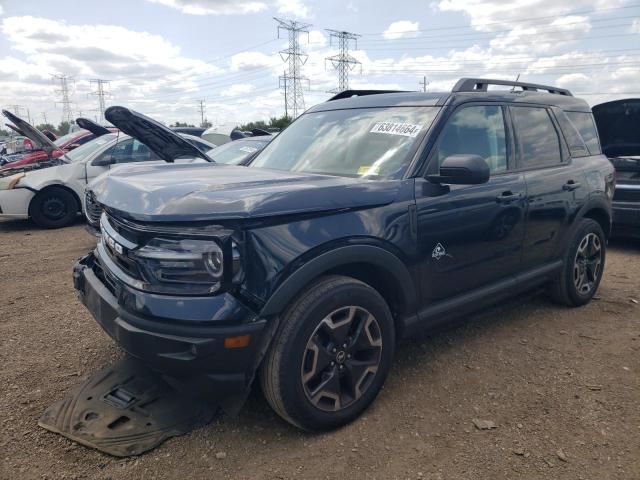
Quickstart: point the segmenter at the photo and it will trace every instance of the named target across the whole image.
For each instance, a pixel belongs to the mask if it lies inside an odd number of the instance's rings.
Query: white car
[[[171,147],[192,161],[211,161],[204,152],[216,146],[195,136],[171,133],[170,138],[157,137],[152,149],[135,138],[122,133],[107,133],[67,153],[62,157],[59,165],[46,168],[20,172],[0,178],[0,217],[31,218],[37,225],[47,228],[56,228],[68,225],[73,222],[78,213],[83,213],[83,199],[85,187],[91,180],[110,169],[126,163],[168,160],[163,155],[157,153],[159,148]],[[19,126],[26,134],[29,127],[34,128],[28,124]],[[39,142],[45,141],[35,134]]]

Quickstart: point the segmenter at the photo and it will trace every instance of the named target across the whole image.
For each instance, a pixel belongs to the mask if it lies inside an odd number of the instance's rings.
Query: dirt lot
[[[116,459],[86,448],[37,427],[37,421],[43,410],[90,374],[121,355],[111,340],[102,332],[76,298],[71,283],[71,268],[76,258],[92,248],[94,240],[80,225],[57,231],[41,231],[24,221],[0,222],[0,478],[92,478],[103,479],[162,478],[236,478],[269,479],[307,478],[346,479],[372,478],[387,479],[640,479],[640,305],[632,300],[640,300],[640,242],[616,242],[610,247],[605,277],[595,301],[580,310],[555,307],[543,296],[520,299],[471,319],[464,325],[401,348],[385,389],[369,411],[354,424],[333,433],[321,435],[302,434],[278,419],[258,394],[254,394],[238,418],[223,417],[208,426],[169,441],[157,449],[138,458]],[[496,429],[478,431],[472,420],[493,420]]]

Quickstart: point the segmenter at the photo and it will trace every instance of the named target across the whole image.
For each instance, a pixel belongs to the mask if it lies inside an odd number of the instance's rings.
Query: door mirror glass
[[[481,157],[477,155],[460,154],[446,157],[441,163],[438,175],[428,175],[427,179],[433,183],[470,185],[486,183],[489,179],[490,175],[490,168],[486,161]]]
[[[109,153],[104,153],[94,160],[92,163],[93,166],[108,166],[114,164],[116,161],[114,157]]]

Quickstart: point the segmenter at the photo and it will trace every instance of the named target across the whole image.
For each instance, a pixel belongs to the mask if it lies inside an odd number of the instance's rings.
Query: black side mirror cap
[[[102,155],[92,161],[92,165],[95,166],[107,166],[111,165],[115,163],[115,158],[111,155]]]
[[[455,184],[470,185],[486,183],[490,177],[490,169],[487,163],[482,157],[475,155],[459,154],[461,155],[452,155],[445,158],[440,167],[439,174],[435,175],[427,175],[427,180],[433,183],[444,184]]]

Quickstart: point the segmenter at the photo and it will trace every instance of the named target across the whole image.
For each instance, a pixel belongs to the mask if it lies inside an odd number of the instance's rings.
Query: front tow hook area
[[[41,427],[108,454],[119,457],[138,455],[154,448],[170,437],[182,435],[200,426],[206,425],[213,419],[218,409],[216,405],[172,386],[142,363],[130,357],[126,357],[118,362],[94,374],[84,383],[61,400],[48,407],[38,422]]]

